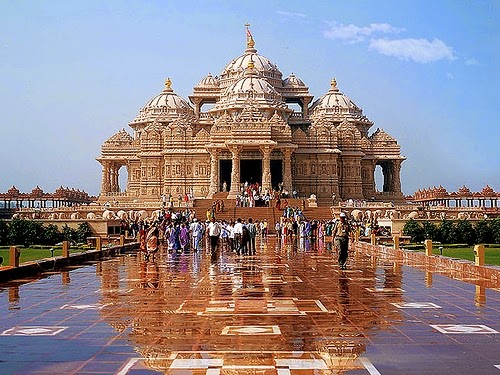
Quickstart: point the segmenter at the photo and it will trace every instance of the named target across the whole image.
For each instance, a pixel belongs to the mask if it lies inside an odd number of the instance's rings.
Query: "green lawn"
[[[460,247],[448,247],[445,245],[433,244],[433,255],[440,255],[439,247],[442,246],[443,248],[443,256],[467,260],[474,261],[474,254],[473,252],[474,246],[466,247],[468,246]],[[500,245],[489,245],[485,247],[485,265],[500,265]],[[419,251],[425,251],[423,247],[417,250]]]
[[[51,257],[51,253],[50,248],[52,247],[46,246],[42,247],[38,246],[33,248],[26,248],[18,247],[21,253],[20,258],[20,263],[29,261],[42,259]],[[0,247],[0,256],[3,257],[3,261],[2,266],[9,266],[9,247]],[[54,256],[62,256],[62,246],[53,246],[54,250]],[[70,253],[81,252],[87,250],[87,248],[70,247]]]

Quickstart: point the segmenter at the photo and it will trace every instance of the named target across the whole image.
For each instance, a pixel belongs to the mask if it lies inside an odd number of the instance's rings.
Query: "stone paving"
[[[401,260],[369,255],[360,250],[351,252],[347,271],[340,270],[330,246],[303,241],[281,244],[273,237],[261,242],[255,257],[240,257],[224,249],[214,262],[207,253],[161,254],[153,261],[146,262],[139,256],[130,254],[47,274],[39,279],[14,281],[0,285],[0,374],[269,374],[500,374],[500,294],[498,289],[485,287],[479,278],[451,279],[441,274],[406,266]]]

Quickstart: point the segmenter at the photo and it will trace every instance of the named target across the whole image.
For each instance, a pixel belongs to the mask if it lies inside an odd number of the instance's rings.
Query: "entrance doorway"
[[[272,160],[270,161],[271,183],[271,187],[276,190],[278,190],[278,185],[283,182],[282,164],[282,160]],[[291,189],[291,186],[287,188]]]
[[[218,191],[223,191],[222,185],[223,187],[224,182],[226,182],[227,187],[227,191],[230,191],[232,166],[232,160],[224,160],[222,159],[218,162],[220,162],[219,167],[220,177],[219,182]]]
[[[250,184],[258,183],[261,184],[262,182],[262,160],[258,159],[252,159],[248,160],[240,160],[240,182],[245,183],[243,182],[247,182]]]

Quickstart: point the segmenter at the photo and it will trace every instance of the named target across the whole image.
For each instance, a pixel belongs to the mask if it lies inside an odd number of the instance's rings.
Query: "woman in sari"
[[[189,248],[190,239],[189,236],[189,230],[184,222],[181,224],[181,228],[179,232],[179,238],[180,246],[183,252],[186,248]]]

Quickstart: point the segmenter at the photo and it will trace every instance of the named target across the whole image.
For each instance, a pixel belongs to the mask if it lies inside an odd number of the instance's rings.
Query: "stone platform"
[[[500,289],[487,286],[483,278],[454,272],[452,279],[434,269],[408,266],[402,258],[385,253],[373,255],[364,247],[350,253],[348,270],[340,270],[330,246],[300,241],[282,244],[273,237],[266,241],[258,241],[257,257],[238,257],[230,250],[223,250],[214,262],[207,253],[161,254],[155,261],[146,262],[136,255],[128,254],[44,274],[42,278],[11,281],[0,286],[0,374],[279,374],[500,374]]]

